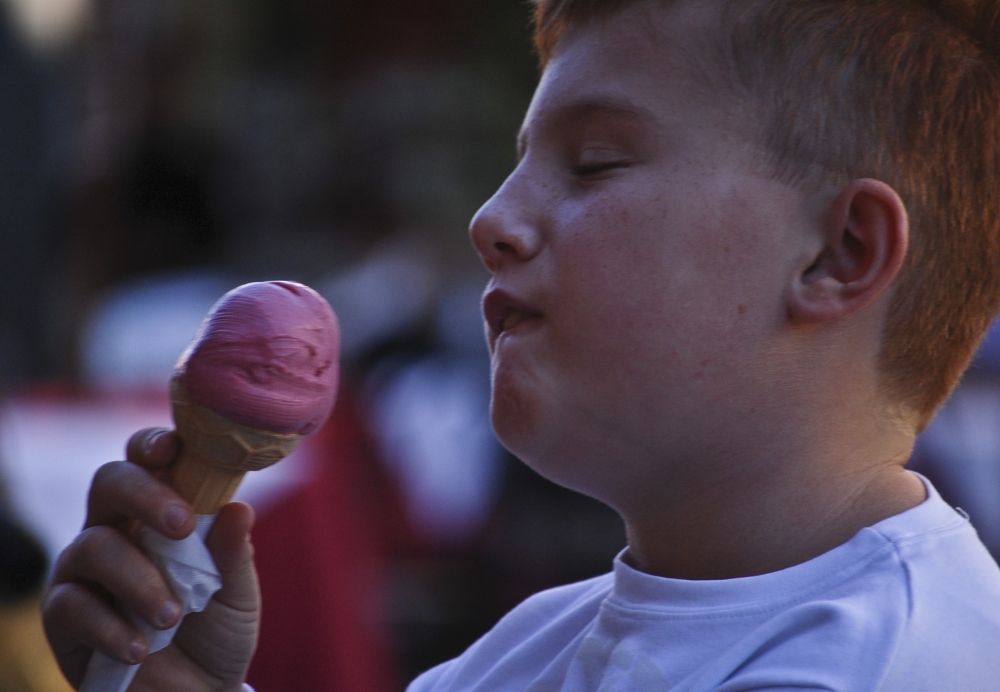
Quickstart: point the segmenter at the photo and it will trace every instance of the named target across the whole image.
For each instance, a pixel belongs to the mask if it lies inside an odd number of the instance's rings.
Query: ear
[[[826,322],[857,312],[872,302],[892,282],[902,267],[908,247],[909,225],[905,205],[892,187],[875,179],[859,179],[848,184],[830,204],[821,222],[823,241],[821,250],[809,258],[812,262],[796,275],[788,299],[789,315],[793,321],[804,323]]]

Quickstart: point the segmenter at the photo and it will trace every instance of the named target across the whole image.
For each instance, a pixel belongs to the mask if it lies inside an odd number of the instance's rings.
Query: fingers
[[[82,679],[91,651],[96,649],[125,663],[140,663],[147,655],[147,645],[141,634],[112,607],[111,600],[115,600],[158,629],[167,629],[179,621],[182,614],[181,605],[154,564],[118,530],[107,526],[98,526],[84,530],[60,556],[53,571],[52,584],[43,598],[42,612],[47,636],[67,678],[74,682]]]
[[[165,629],[175,625],[182,615],[181,606],[155,565],[133,544],[117,530],[103,525],[85,530],[77,538],[59,557],[53,575],[54,585],[69,582],[99,584],[140,617],[158,629]]]
[[[42,609],[46,632],[66,677],[77,684],[82,678],[92,651],[98,650],[125,663],[141,662],[147,655],[147,645],[142,636],[116,609],[123,605],[156,628],[167,629],[178,622],[182,614],[181,606],[157,568],[129,539],[123,532],[140,522],[172,539],[183,539],[194,530],[195,518],[192,508],[174,491],[153,475],[162,473],[176,457],[180,448],[179,438],[171,431],[161,428],[141,430],[130,438],[125,451],[130,462],[113,462],[100,468],[94,478],[88,498],[88,514],[83,532],[60,556],[54,568],[52,582],[44,597]]]
[[[46,593],[42,605],[43,622],[53,648],[58,657],[80,648],[99,650],[125,663],[139,663],[146,656],[146,644],[140,633],[128,623],[103,599],[90,589],[75,583],[54,584]],[[72,639],[65,634],[72,631]]]
[[[175,491],[140,467],[130,462],[112,462],[101,467],[95,475],[88,498],[88,513],[84,529],[100,525],[121,526],[129,520],[138,520],[172,539],[179,540],[190,534],[195,525],[195,517],[192,509]]]
[[[95,593],[79,584],[64,583],[54,585],[46,591],[41,608],[45,633],[66,678],[76,687],[81,682],[93,650],[99,650],[124,663],[132,664],[141,662],[147,654],[147,645],[141,634],[132,627]]]
[[[180,450],[180,444],[179,439],[175,432],[164,428],[147,428],[137,432],[130,437],[126,446],[126,460],[149,469],[164,468],[174,461]]]

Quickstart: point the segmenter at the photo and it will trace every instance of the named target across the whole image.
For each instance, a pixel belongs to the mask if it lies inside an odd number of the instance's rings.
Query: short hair
[[[1000,0],[725,0],[721,3],[722,53],[730,63],[734,86],[761,106],[758,142],[775,178],[805,186],[872,177],[894,186],[906,205],[912,222],[908,255],[894,285],[879,352],[880,387],[892,400],[915,415],[922,430],[959,380],[1000,304]],[[535,42],[544,67],[567,29],[645,1],[671,4],[673,0],[535,0]]]

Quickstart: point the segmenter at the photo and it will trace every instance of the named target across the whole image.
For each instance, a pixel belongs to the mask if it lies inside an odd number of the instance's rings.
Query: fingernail
[[[157,625],[162,628],[172,626],[181,615],[181,607],[175,602],[169,599],[162,606],[156,617]]]
[[[146,647],[143,641],[136,639],[131,642],[127,651],[127,658],[134,664],[140,663],[144,658],[146,651]]]
[[[165,512],[164,519],[167,525],[173,529],[179,529],[184,526],[188,518],[188,513],[183,507],[176,505],[172,506]]]
[[[162,436],[163,432],[156,432],[148,436],[144,442],[143,449],[146,456],[150,455],[153,451],[156,441]]]

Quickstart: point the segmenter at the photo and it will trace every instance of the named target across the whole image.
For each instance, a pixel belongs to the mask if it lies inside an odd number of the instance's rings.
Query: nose
[[[538,254],[543,244],[543,238],[536,209],[537,203],[527,192],[528,188],[516,169],[494,195],[477,212],[470,225],[470,238],[483,263],[490,272],[495,273],[505,265],[526,262]]]

